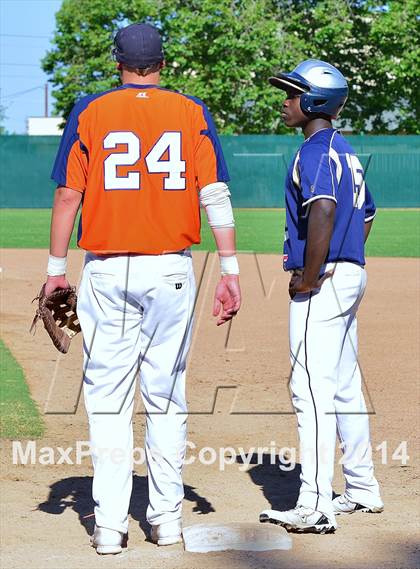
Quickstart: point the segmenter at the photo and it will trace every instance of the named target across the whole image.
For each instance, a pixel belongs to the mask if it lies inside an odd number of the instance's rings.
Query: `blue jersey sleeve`
[[[337,203],[336,196],[336,192],[338,185],[336,169],[336,162],[331,159],[328,147],[322,144],[312,144],[301,149],[299,160],[299,171],[300,185],[303,201],[302,205],[305,206],[314,201],[321,198],[330,199]]]
[[[365,203],[365,222],[367,222],[372,221],[376,214],[376,207],[372,196],[367,187],[366,186]]]
[[[59,149],[57,153],[56,158],[51,175],[51,179],[55,181],[58,185],[65,186],[67,182],[67,169],[68,159],[72,148],[75,142],[79,141],[78,126],[78,119],[79,111],[77,103],[73,108],[66,123],[63,134],[61,138]]]
[[[77,153],[78,162],[82,163],[86,160],[87,151],[86,147],[80,138],[79,133],[79,117],[92,101],[105,93],[98,93],[100,94],[88,95],[79,100],[74,106],[67,120],[63,133],[51,175],[51,179],[55,181],[58,185],[65,186],[69,184],[68,175],[68,166],[73,154]],[[72,189],[78,189],[77,187]]]
[[[209,110],[202,100],[196,97],[187,95],[183,95],[187,98],[195,102],[200,107],[204,121],[203,127],[200,131],[200,135],[205,136],[211,143],[214,153],[216,163],[217,179],[206,183],[212,183],[216,181],[228,183],[230,179],[228,170],[221,145],[213,118]],[[204,187],[203,184],[198,183],[200,187]],[[207,179],[207,176],[203,177]],[[211,175],[210,178],[214,178]]]
[[[203,110],[205,119],[207,123],[207,128],[200,133],[207,136],[211,140],[214,150],[216,158],[217,164],[217,169],[218,181],[229,182],[230,178],[228,170],[224,156],[221,144],[217,133],[213,118],[210,112],[207,107],[203,103]]]

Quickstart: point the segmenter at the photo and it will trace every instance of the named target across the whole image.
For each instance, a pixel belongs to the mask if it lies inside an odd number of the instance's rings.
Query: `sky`
[[[30,116],[44,116],[44,89],[49,77],[41,69],[40,61],[50,47],[50,43],[55,27],[55,14],[61,6],[61,0],[0,0],[0,105],[5,108],[6,119],[2,122],[9,133],[26,134],[26,119]],[[53,109],[53,101],[51,97],[51,85],[49,85],[49,115]]]

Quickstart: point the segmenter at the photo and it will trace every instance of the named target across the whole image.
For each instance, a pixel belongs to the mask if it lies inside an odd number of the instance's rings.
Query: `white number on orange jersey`
[[[164,179],[164,190],[184,190],[186,187],[186,179],[180,175],[186,171],[185,161],[181,160],[181,132],[165,132],[151,149],[145,159],[149,173],[165,173],[169,174]],[[162,157],[167,151],[167,159],[162,159]]]
[[[355,208],[361,209],[365,201],[365,189],[364,172],[361,164],[357,156],[346,153],[346,160],[349,167],[351,169],[353,182],[353,204]]]
[[[103,144],[105,149],[113,149],[120,145],[126,145],[128,152],[119,152],[110,154],[104,161],[104,180],[105,190],[140,190],[140,173],[134,171],[130,172],[125,176],[118,176],[118,166],[130,166],[135,164],[140,158],[140,140],[133,132],[125,131],[120,132],[110,132],[105,138]]]

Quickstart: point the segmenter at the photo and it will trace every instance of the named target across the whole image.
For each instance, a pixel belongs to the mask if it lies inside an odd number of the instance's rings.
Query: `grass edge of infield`
[[[45,431],[45,425],[37,405],[32,398],[30,392],[22,367],[18,363],[9,349],[2,339],[0,339],[0,368],[1,372],[0,395],[0,439],[4,440],[11,439],[33,439],[42,437]]]

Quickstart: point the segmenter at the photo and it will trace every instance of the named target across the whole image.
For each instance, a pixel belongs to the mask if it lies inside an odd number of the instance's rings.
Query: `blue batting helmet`
[[[347,99],[348,93],[348,86],[345,78],[340,71],[330,64],[320,60],[309,59],[302,62],[291,73],[281,73],[269,79],[270,84],[281,89],[286,90],[293,88],[302,92],[300,99],[300,105],[303,112],[308,115],[315,114],[323,114],[331,116],[338,116]]]

